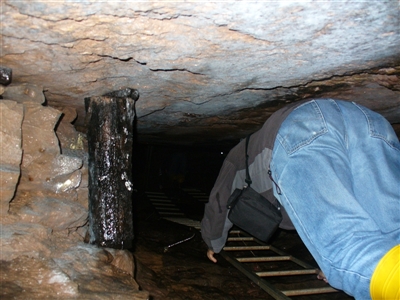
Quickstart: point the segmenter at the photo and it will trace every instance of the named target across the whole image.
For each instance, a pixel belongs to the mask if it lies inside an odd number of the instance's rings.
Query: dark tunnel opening
[[[136,280],[143,289],[151,291],[152,299],[166,299],[172,297],[183,299],[187,293],[182,291],[183,286],[191,292],[191,299],[274,299],[268,293],[238,270],[220,254],[216,265],[212,263],[206,257],[207,246],[202,240],[200,230],[175,220],[191,220],[199,223],[203,216],[205,203],[217,177],[223,162],[230,149],[225,147],[190,147],[171,145],[161,145],[139,144],[135,149],[133,168],[137,191],[134,201],[134,213],[135,247],[131,250],[139,262]],[[295,231],[279,229],[270,240],[271,244],[317,268],[317,264]],[[289,279],[280,276],[272,278],[271,282],[281,287],[314,288],[325,288],[330,287],[314,274],[303,276],[293,276]],[[146,267],[154,264],[149,253],[162,259],[161,271],[157,273],[157,280],[168,283],[164,290],[157,284],[152,285],[155,279],[148,274]],[[301,300],[320,299],[354,299],[342,292],[300,296],[295,298]],[[270,268],[284,270],[294,267],[289,263],[274,263]],[[265,266],[255,263],[250,265],[253,272],[262,271]]]

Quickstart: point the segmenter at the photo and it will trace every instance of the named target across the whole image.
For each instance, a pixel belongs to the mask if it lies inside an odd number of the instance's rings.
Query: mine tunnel
[[[190,299],[287,299],[279,292],[283,290],[304,290],[290,299],[355,299],[342,292],[331,289],[328,284],[317,278],[318,272],[309,271],[302,274],[296,274],[300,269],[316,270],[318,266],[295,230],[278,229],[269,242],[279,250],[282,260],[267,262],[261,260],[248,263],[247,266],[236,266],[229,257],[217,255],[218,265],[205,260],[206,247],[199,231],[199,222],[203,218],[204,207],[225,158],[230,149],[228,145],[209,147],[172,147],[156,145],[144,145],[140,147],[141,157],[146,157],[146,160],[141,160],[137,169],[142,171],[134,175],[138,184],[135,221],[135,233],[138,248],[146,247],[146,251],[156,251],[165,257],[160,270],[171,289],[167,294],[173,299],[181,297],[182,289],[190,289]],[[260,244],[250,241],[248,235],[242,240],[233,227],[231,240],[237,239],[226,246],[249,247]],[[241,252],[241,256],[258,256],[263,255],[276,257],[276,252],[261,249],[257,255],[257,251]],[[153,280],[139,272],[137,279],[140,284],[149,285],[148,290],[154,291]],[[264,271],[276,273],[270,277],[260,277],[253,275]],[[283,259],[292,255],[295,261]],[[206,282],[212,282],[218,286],[210,286]],[[163,294],[161,290],[153,295]],[[267,279],[265,284],[262,279]]]
[[[298,109],[327,98],[335,102],[343,113],[350,105],[359,111],[335,125],[368,123],[369,133],[398,155],[400,130],[400,65],[399,4],[398,0],[376,1],[187,1],[180,3],[161,1],[24,1],[2,0],[0,6],[1,31],[0,70],[0,299],[102,299],[173,300],[195,299],[250,300],[254,299],[309,300],[352,299],[354,287],[341,276],[327,275],[343,285],[343,289],[334,288],[323,274],[301,230],[278,228],[266,242],[236,226],[231,227],[223,250],[215,256],[217,263],[211,263],[201,227],[208,201],[221,199],[211,193],[229,152],[244,148],[246,137],[259,139],[261,130],[267,121],[275,133],[283,127],[283,119],[296,124]],[[362,179],[379,178],[375,190],[392,183],[387,190],[397,205],[400,198],[397,181],[390,179],[400,168],[385,155],[381,155],[377,165],[359,164],[357,175],[368,174]],[[374,218],[385,227],[381,232],[394,234],[398,228],[398,206],[383,212],[380,194],[373,198]],[[298,191],[321,191],[332,196],[351,189],[341,188],[331,192],[330,177],[318,170],[319,165],[310,163],[320,178],[328,178],[329,184],[310,189],[307,179]],[[250,165],[258,154],[271,158],[268,147],[250,147]],[[278,196],[281,188],[269,167],[265,178]],[[367,256],[377,249],[390,247],[383,241],[377,248],[367,245],[356,254]],[[302,137],[303,127],[287,128],[284,136]],[[289,154],[297,147],[280,135],[280,144]],[[334,219],[335,214],[328,209],[317,215],[320,222]],[[311,129],[312,141],[318,141],[325,129]],[[244,158],[235,186],[243,188],[238,178],[245,178]],[[325,246],[335,252],[345,249],[336,245],[340,238]],[[345,145],[355,145],[358,135],[346,136]],[[366,272],[373,272],[362,256],[353,263],[364,262]],[[357,188],[367,199],[368,183]],[[386,249],[393,261],[398,262],[397,252]],[[260,188],[264,183],[253,177],[253,187]],[[308,124],[318,119],[314,116],[297,123]],[[357,299],[369,299],[367,287]],[[317,235],[323,226],[315,225],[310,232]],[[307,178],[302,171],[296,170],[298,178]],[[228,208],[216,205],[217,212]],[[340,165],[331,159],[334,169]],[[336,114],[330,121],[341,120]],[[363,235],[360,243],[371,237]]]

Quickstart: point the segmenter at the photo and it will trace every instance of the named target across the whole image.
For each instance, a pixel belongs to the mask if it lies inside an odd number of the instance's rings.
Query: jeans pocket
[[[322,113],[317,103],[313,100],[298,107],[285,119],[280,128],[277,137],[278,140],[287,153],[289,155],[295,152],[305,146],[308,145],[318,137],[326,133],[327,129],[326,123]]]
[[[362,112],[365,116],[367,120],[369,129],[370,136],[374,138],[378,138],[384,141],[391,147],[395,149],[400,151],[400,145],[399,140],[393,129],[392,125],[382,116],[379,114],[355,103],[354,103]]]

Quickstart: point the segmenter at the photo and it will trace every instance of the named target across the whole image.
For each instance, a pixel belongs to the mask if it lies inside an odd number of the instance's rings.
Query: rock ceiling
[[[272,112],[289,102],[312,97],[332,97],[356,101],[381,113],[397,128],[400,121],[400,68],[399,5],[398,0],[380,1],[287,1],[234,2],[100,1],[23,1],[3,0],[1,4],[1,65],[13,69],[12,84],[31,83],[42,86],[48,105],[58,108],[76,108],[78,115],[75,124],[78,130],[85,130],[84,98],[103,94],[124,87],[136,88],[141,95],[137,103],[139,141],[147,143],[179,144],[212,144],[235,140],[259,128]]]

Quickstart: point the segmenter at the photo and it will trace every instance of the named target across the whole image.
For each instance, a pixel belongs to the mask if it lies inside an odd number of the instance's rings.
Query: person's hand
[[[323,272],[320,270],[317,276],[318,279],[321,280],[322,280],[326,283],[328,283],[328,281]]]
[[[210,260],[214,263],[217,263],[217,260],[214,256],[215,253],[213,253],[215,252],[209,249],[207,252],[207,256],[209,260]]]

